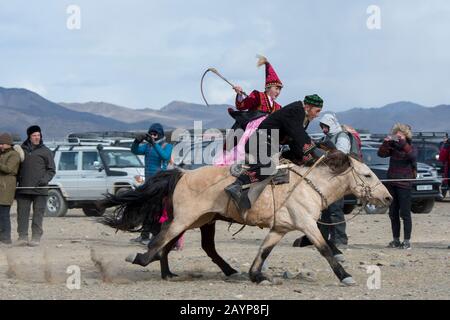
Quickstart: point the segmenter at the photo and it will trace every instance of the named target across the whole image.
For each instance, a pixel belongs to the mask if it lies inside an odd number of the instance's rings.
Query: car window
[[[418,148],[418,157],[421,161],[425,162],[431,160],[435,160],[436,155],[439,154],[439,150],[438,146],[431,145],[427,145],[421,148]]]
[[[103,153],[105,157],[106,165],[110,168],[142,168],[143,165],[139,157],[134,154],[130,151],[126,150],[105,150]]]
[[[77,152],[61,152],[60,161],[59,160],[58,170],[64,171],[77,170],[78,170],[78,161],[79,153]]]
[[[389,163],[389,158],[382,158],[377,155],[378,149],[370,149],[362,148],[363,158],[365,163],[370,166],[373,165],[388,165]]]
[[[94,163],[100,161],[98,152],[96,151],[91,151],[89,152],[83,152],[82,155],[82,170],[96,170],[99,169],[95,167]]]

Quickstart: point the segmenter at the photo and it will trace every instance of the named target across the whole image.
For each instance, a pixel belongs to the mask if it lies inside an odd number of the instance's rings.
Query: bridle
[[[358,174],[352,163],[350,163],[350,167],[342,173],[331,178],[335,178],[338,176],[346,175],[350,171],[354,180],[356,184],[357,188],[360,188],[358,193],[362,195],[360,197],[362,200],[362,205],[358,212],[350,219],[335,223],[327,223],[320,221],[320,217],[317,223],[324,225],[331,226],[342,224],[353,219],[360,214],[361,214],[367,204],[372,196],[373,191],[380,185],[383,183],[378,182],[372,186],[371,185],[367,185],[364,181]],[[322,207],[328,208],[328,201],[326,197],[320,190],[312,181],[301,174],[292,167],[287,168],[302,178],[321,198],[322,203]]]
[[[357,173],[353,165],[354,164],[350,164],[350,169],[354,180],[358,189],[359,187],[361,192],[358,192],[363,196],[359,197],[363,200],[364,207],[369,201],[369,199],[373,197],[373,191],[380,185],[382,185],[381,181],[379,181],[373,185],[367,185],[364,181]]]

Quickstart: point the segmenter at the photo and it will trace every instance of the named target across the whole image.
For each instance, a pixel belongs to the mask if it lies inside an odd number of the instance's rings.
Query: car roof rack
[[[114,141],[98,139],[82,139],[75,137],[69,137],[68,136],[67,141],[61,142],[56,144],[56,147],[53,152],[55,152],[61,148],[59,147],[69,147],[69,151],[73,151],[74,147],[93,146],[98,147],[99,145],[104,146],[111,146],[114,142]]]
[[[448,137],[448,132],[433,132],[429,131],[431,132],[413,132],[413,139],[441,139],[445,137]]]

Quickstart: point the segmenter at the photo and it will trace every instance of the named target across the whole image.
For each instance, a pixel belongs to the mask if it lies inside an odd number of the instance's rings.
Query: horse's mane
[[[341,174],[347,170],[351,165],[351,163],[350,156],[338,150],[333,150],[328,152],[322,164],[325,165],[330,169],[332,173],[337,175]]]

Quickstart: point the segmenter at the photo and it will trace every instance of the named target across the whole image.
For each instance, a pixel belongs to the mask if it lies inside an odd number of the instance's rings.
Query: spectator
[[[332,226],[320,224],[317,224],[325,240],[329,240],[334,243],[337,247],[348,245],[348,238],[346,234],[346,226],[344,212],[343,214],[344,199],[342,198],[329,205],[327,209],[323,210],[320,221],[330,224],[335,223],[340,223]],[[351,151],[352,145],[352,138],[351,134],[343,130],[337,118],[332,114],[327,113],[320,120],[320,127],[325,135],[318,145],[326,149],[334,148],[348,155]],[[295,240],[293,246],[303,247],[312,244],[306,236],[304,236]]]
[[[16,188],[16,177],[19,170],[20,162],[21,161],[19,153],[12,148],[13,143],[11,135],[5,133],[0,135],[0,243],[8,245],[11,244],[11,232],[10,209],[13,202]]]
[[[17,190],[16,194],[18,215],[17,217],[19,240],[19,245],[39,246],[41,238],[43,234],[43,219],[46,207],[48,192],[47,186],[49,182],[55,174],[55,165],[52,152],[44,145],[41,130],[39,126],[32,126],[27,129],[27,138],[22,145],[22,148],[25,152],[25,159],[20,167],[18,181],[19,179],[19,188],[25,188]],[[30,213],[31,205],[33,205],[32,230],[31,242],[28,242],[28,234]]]
[[[343,198],[329,205],[329,207],[322,212],[321,220],[327,223],[339,223],[339,224],[332,226],[318,224],[325,239],[328,239],[337,246],[344,246],[348,244],[348,238],[346,232],[346,227],[345,218],[343,210],[344,204],[344,200]],[[326,144],[330,141],[336,148],[336,149],[346,154],[349,154],[352,146],[350,133],[345,132],[342,128],[339,122],[335,116],[331,114],[325,114],[320,120],[320,126],[325,136],[322,141],[322,143]]]
[[[150,127],[147,134],[138,135],[132,145],[131,150],[136,155],[145,155],[145,179],[147,180],[161,170],[166,170],[168,165],[171,160],[172,149],[172,145],[166,142],[164,131],[162,125],[158,123],[154,123]],[[147,245],[150,241],[150,234],[152,230],[150,230],[144,225],[143,230],[140,236],[131,240]],[[155,231],[151,233],[158,232]]]
[[[443,178],[445,179],[442,184],[448,189],[450,183],[448,179],[450,175],[450,141],[447,136],[446,136],[440,148],[439,159],[443,164],[444,165],[444,169]]]
[[[390,157],[389,167],[387,175],[387,179],[394,179],[399,180],[388,182],[387,186],[389,191],[393,198],[389,211],[389,215],[391,222],[393,236],[393,240],[389,243],[388,247],[394,248],[411,249],[411,244],[410,242],[412,229],[411,208],[411,193],[412,181],[401,181],[404,179],[415,179],[417,170],[416,155],[416,151],[412,145],[412,134],[411,129],[408,125],[397,123],[392,130],[392,135],[385,138],[378,151],[379,157]],[[404,240],[402,244],[400,241],[400,231],[401,227],[400,220],[402,217],[404,230]]]

